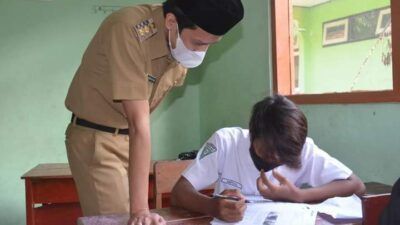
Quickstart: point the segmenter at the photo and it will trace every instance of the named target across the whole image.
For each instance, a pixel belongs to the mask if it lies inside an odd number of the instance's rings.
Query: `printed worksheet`
[[[216,219],[212,221],[212,225],[225,225],[229,224],[242,225],[282,225],[293,224],[293,221],[296,221],[296,225],[314,225],[316,220],[317,213],[323,213],[329,215],[335,219],[358,219],[362,218],[362,211],[361,200],[355,195],[347,197],[335,197],[318,204],[308,204],[292,203],[274,202],[268,199],[264,199],[260,196],[246,196],[246,198],[250,203],[247,204],[247,208],[243,220],[236,223],[229,223]]]
[[[269,202],[265,203],[248,203],[246,211],[243,220],[239,222],[235,223],[227,223],[218,219],[214,219],[211,223],[213,225],[225,225],[229,224],[242,225],[285,225],[292,224],[295,220],[297,225],[314,225],[316,220],[317,212],[306,204],[283,203],[273,202]]]

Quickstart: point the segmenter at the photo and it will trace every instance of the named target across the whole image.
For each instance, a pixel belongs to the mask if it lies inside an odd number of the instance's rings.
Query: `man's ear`
[[[177,21],[176,16],[172,13],[167,13],[165,17],[165,26],[168,30],[175,29],[177,26]]]

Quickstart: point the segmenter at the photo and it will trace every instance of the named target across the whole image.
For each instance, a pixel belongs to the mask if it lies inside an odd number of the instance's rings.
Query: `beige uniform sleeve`
[[[109,62],[113,100],[144,100],[148,99],[148,79],[145,71],[146,65],[146,59],[143,49],[134,33],[133,27],[131,25],[121,22],[117,22],[110,26],[109,35],[109,45],[107,49],[107,58]]]
[[[176,81],[175,86],[183,86],[187,73],[188,70],[185,68],[181,66],[182,69],[180,71],[181,75],[179,76],[178,77]]]

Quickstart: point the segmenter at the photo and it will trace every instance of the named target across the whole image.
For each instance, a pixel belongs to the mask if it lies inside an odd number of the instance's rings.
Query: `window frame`
[[[393,90],[371,91],[350,92],[336,93],[312,94],[291,94],[294,89],[294,72],[293,53],[291,25],[292,17],[292,5],[291,0],[271,0],[271,18],[272,44],[273,82],[273,92],[281,94],[286,96],[290,99],[298,104],[325,104],[348,103],[368,103],[391,102],[400,102],[400,0],[391,0],[391,7],[392,33],[392,54]]]

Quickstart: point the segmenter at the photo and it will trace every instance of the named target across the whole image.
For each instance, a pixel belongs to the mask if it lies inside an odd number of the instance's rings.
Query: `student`
[[[240,0],[167,0],[162,4],[151,5],[146,4],[123,8],[109,15],[102,23],[85,51],[80,65],[71,84],[64,104],[72,114],[71,122],[66,131],[66,145],[69,164],[79,195],[82,211],[85,216],[96,215],[130,213],[129,225],[156,224],[165,224],[164,220],[158,215],[149,211],[148,200],[148,180],[151,152],[150,114],[160,103],[171,89],[183,85],[188,68],[194,68],[201,64],[208,48],[213,44],[219,42],[223,36],[243,18],[244,10]]]
[[[346,166],[319,148],[312,139],[307,137],[307,121],[301,110],[293,102],[282,96],[276,95],[265,99],[255,104],[251,117],[249,130],[237,127],[220,129],[207,141],[199,152],[196,159],[190,167],[184,172],[172,191],[172,204],[194,211],[204,213],[225,221],[234,222],[242,219],[246,206],[243,195],[260,195],[268,199],[295,202],[309,202],[318,201],[337,196],[348,196],[354,193],[359,196],[364,193],[365,187],[361,180]],[[215,194],[220,193],[224,195],[236,196],[239,201],[208,197],[197,191],[208,187],[215,182]]]

